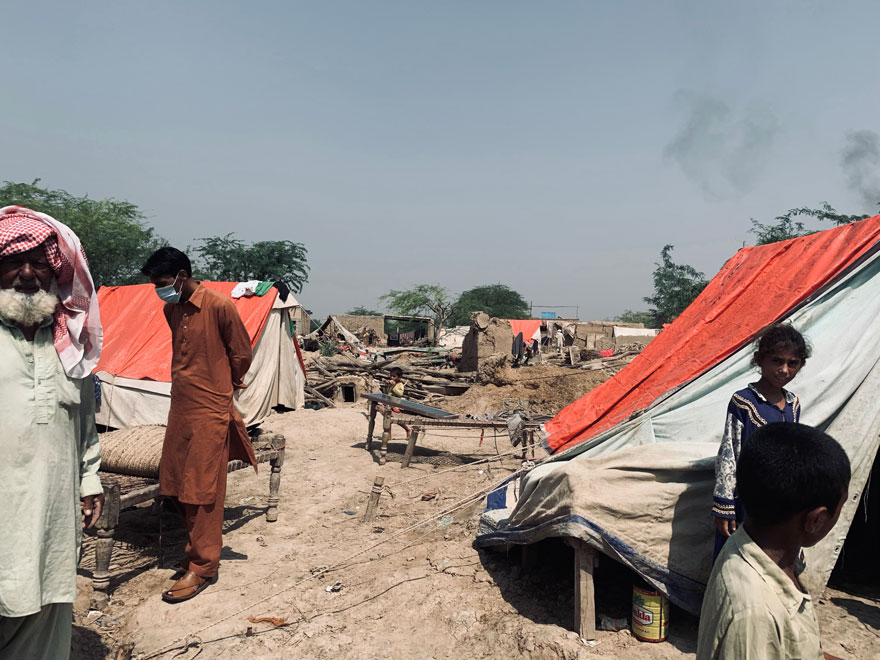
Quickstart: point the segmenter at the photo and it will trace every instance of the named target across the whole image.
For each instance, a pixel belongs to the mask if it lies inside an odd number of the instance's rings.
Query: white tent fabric
[[[440,334],[437,341],[438,346],[445,349],[461,349],[465,338],[470,330],[470,326],[457,326],[450,328],[445,328]]]
[[[802,401],[802,422],[824,429],[842,444],[852,463],[853,473],[849,497],[837,526],[822,543],[806,551],[808,566],[803,582],[815,595],[823,589],[840,552],[880,443],[880,408],[876,397],[880,381],[880,254],[876,247],[868,257],[811,297],[788,318],[813,344],[813,356],[790,386]],[[657,443],[697,443],[706,447],[688,458],[668,444],[661,449],[682,460],[678,468],[693,488],[702,489],[699,465],[715,456],[721,437],[726,406],[732,393],[758,378],[750,363],[754,346],[747,345],[697,378],[654,402],[650,407],[605,432],[554,457],[522,477],[521,495],[515,505],[490,498],[490,509],[483,516],[478,544],[529,543],[548,536],[578,536],[607,552],[587,530],[589,520],[604,520],[606,500],[585,501],[581,498],[558,503],[558,510],[570,512],[549,523],[545,520],[546,494],[558,480],[554,473],[573,469],[568,465],[625,450],[635,466],[646,463]],[[632,558],[626,561],[686,610],[699,612],[699,601],[692,590],[684,589],[684,582],[706,583],[706,558],[711,558],[711,488],[706,492],[703,510],[691,512],[706,518],[689,523],[706,529],[706,542],[692,549],[698,556],[680,577],[666,565],[662,571],[647,571],[639,562],[654,562],[675,540],[676,529],[663,505],[641,483],[638,469],[634,469],[630,485],[623,476],[618,493],[631,491],[645,509],[645,515],[633,517],[624,505],[617,520],[608,523],[606,545],[625,538],[632,539]],[[647,525],[658,527],[662,533],[633,530]]]
[[[658,331],[657,329],[645,328],[636,328],[621,326],[613,326],[612,331],[612,336],[616,338],[618,337],[641,336],[656,336]]]
[[[235,393],[236,406],[246,425],[252,425],[264,419],[273,407],[279,405],[294,409],[304,407],[305,375],[296,354],[290,319],[290,310],[300,305],[290,294],[286,302],[276,299],[265,326],[254,348],[253,361],[244,379],[247,388]],[[96,414],[96,423],[119,429],[142,425],[166,424],[170,404],[171,383],[117,377],[102,371],[95,374],[101,382],[102,399]]]

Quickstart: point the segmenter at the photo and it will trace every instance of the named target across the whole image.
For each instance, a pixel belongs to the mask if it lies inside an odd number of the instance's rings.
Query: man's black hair
[[[390,375],[396,375],[400,377],[402,377],[403,373],[402,369],[399,367],[392,367],[389,371]]]
[[[851,475],[849,459],[840,444],[824,432],[804,424],[777,422],[760,427],[744,444],[737,464],[737,489],[739,497],[749,517],[762,524],[779,524],[802,512],[824,506],[834,512],[848,488]]]
[[[192,277],[191,265],[190,261],[186,254],[175,248],[170,246],[166,246],[155,251],[147,260],[141,270],[142,274],[151,278],[156,277],[169,276],[176,277],[180,270],[184,270],[189,277]]]

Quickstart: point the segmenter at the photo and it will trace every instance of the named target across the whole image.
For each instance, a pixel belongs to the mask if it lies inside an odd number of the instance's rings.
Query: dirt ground
[[[87,541],[79,579],[82,593],[77,603],[73,659],[116,658],[120,645],[133,644],[133,658],[206,659],[212,658],[374,660],[409,659],[525,658],[533,660],[670,659],[694,657],[697,619],[673,609],[669,642],[651,645],[634,640],[628,632],[599,632],[595,645],[586,645],[573,631],[573,565],[571,551],[559,541],[539,543],[537,568],[522,570],[518,550],[495,552],[474,549],[473,542],[482,499],[475,496],[519,468],[521,459],[505,438],[471,432],[429,432],[406,471],[399,467],[405,444],[403,430],[395,426],[386,466],[363,448],[366,429],[365,407],[356,405],[347,408],[297,411],[269,416],[263,428],[287,436],[278,522],[264,520],[269,470],[234,472],[229,479],[222,563],[218,582],[190,602],[168,605],[158,597],[183,549],[184,535],[177,515],[145,505],[123,513],[112,563],[112,602],[101,612],[89,611],[90,577],[94,563],[92,538]],[[829,589],[817,608],[827,651],[846,658],[875,658],[880,624],[879,591],[854,588],[846,592]],[[623,618],[629,612],[632,575],[611,560],[602,561],[596,571],[597,613]],[[371,523],[361,522],[371,486],[377,474],[386,477],[377,515]],[[249,617],[278,617],[287,625],[250,621]]]
[[[456,413],[483,414],[513,408],[523,409],[535,415],[554,415],[567,405],[583,396],[609,377],[601,371],[590,371],[554,366],[533,366],[514,369],[506,365],[496,376],[496,382],[472,387],[461,396],[446,398],[443,407]]]

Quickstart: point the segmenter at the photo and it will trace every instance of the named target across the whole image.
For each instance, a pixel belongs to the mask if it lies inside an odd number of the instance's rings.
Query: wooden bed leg
[[[370,522],[374,519],[379,500],[384,482],[384,476],[376,476],[370,494],[362,522]]]
[[[574,615],[575,631],[585,640],[596,640],[594,588],[593,576],[595,561],[595,550],[579,539],[572,543],[575,555],[574,568],[575,574]]]
[[[103,609],[109,602],[110,566],[115,533],[119,518],[120,508],[120,488],[115,484],[104,488],[105,502],[101,516],[96,524],[96,530],[95,569],[92,580],[93,590],[90,607],[97,610]]]
[[[379,458],[379,465],[385,465],[387,452],[387,447],[391,437],[391,429],[393,418],[393,413],[389,408],[387,411],[383,411],[383,430]]]
[[[372,448],[373,438],[373,434],[375,427],[377,408],[377,403],[371,400],[369,410],[369,417],[367,435],[365,445],[365,449],[369,452]]]
[[[421,431],[420,427],[415,426],[410,429],[407,447],[401,464],[401,468],[407,468],[410,464],[419,435]]]
[[[276,458],[270,460],[271,471],[269,481],[269,489],[268,506],[266,514],[266,518],[267,522],[273,522],[277,521],[278,515],[279,494],[281,479],[281,470],[284,462],[285,450],[282,446],[278,451]]]

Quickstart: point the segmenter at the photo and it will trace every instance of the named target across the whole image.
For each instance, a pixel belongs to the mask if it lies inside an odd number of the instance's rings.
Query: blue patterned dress
[[[743,444],[757,428],[773,422],[798,422],[800,418],[800,404],[798,396],[784,389],[785,405],[782,410],[767,400],[756,388],[756,383],[750,383],[748,387],[734,393],[728,405],[725,428],[716,461],[712,516],[735,520],[739,526],[742,522],[745,515],[736,493],[736,465]],[[715,553],[716,556],[727,537],[716,531]]]

